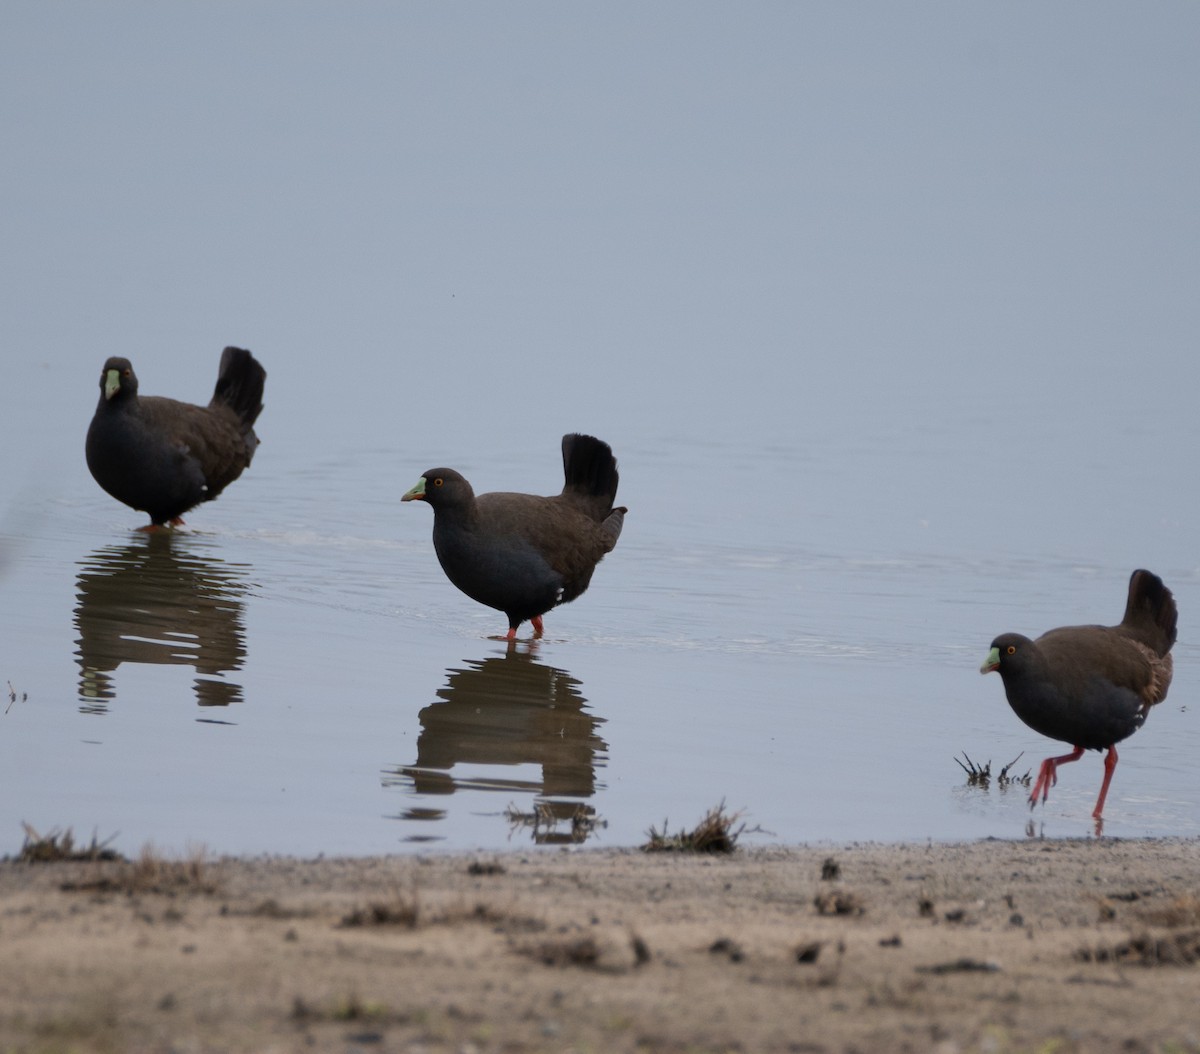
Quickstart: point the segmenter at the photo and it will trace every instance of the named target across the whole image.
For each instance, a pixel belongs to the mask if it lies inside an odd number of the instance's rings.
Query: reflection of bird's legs
[[[1099,796],[1093,814],[1093,818],[1100,819],[1112,776],[1118,760],[1118,756],[1114,745],[1109,747],[1104,761],[1105,774]]]
[[[1058,765],[1078,760],[1082,756],[1084,748],[1076,746],[1072,753],[1046,759],[1042,762],[1037,779],[1030,797],[1031,808],[1037,804],[1039,793],[1043,802],[1047,799],[1050,786],[1057,784],[1056,770]]]

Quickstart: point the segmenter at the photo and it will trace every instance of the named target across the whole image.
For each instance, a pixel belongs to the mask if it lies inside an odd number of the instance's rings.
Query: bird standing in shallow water
[[[263,408],[262,401],[266,372],[249,351],[227,346],[222,354],[216,387],[207,408],[156,396],[139,397],[137,377],[128,358],[112,357],[105,363],[100,380],[101,396],[86,437],[86,456],[89,469],[100,486],[116,499],[151,516],[150,529],[167,524],[182,524],[182,514],[202,502],[212,500],[250,464],[259,441],[252,427]]]
[[[1045,735],[1074,745],[1072,753],[1043,760],[1029,801],[1046,800],[1058,766],[1079,759],[1085,749],[1106,750],[1104,780],[1092,815],[1099,822],[1118,757],[1115,744],[1133,734],[1144,722],[1151,707],[1165,699],[1174,669],[1170,651],[1176,639],[1177,609],[1172,593],[1154,573],[1139,569],[1130,578],[1126,609],[1121,623],[1111,627],[1095,625],[1065,627],[1051,630],[1034,640],[1012,633],[995,638],[980,673],[999,671],[1011,709],[1030,727]]]
[[[424,500],[434,509],[433,543],[440,563],[451,583],[474,600],[506,613],[510,625],[505,639],[514,640],[520,622],[531,620],[536,638],[543,636],[542,614],[577,597],[587,589],[597,563],[616,545],[627,509],[613,506],[619,480],[617,463],[608,444],[588,435],[568,434],[561,440],[565,480],[561,494],[548,497],[520,493],[496,492],[476,496],[469,482],[454,469],[437,468],[426,471],[416,485],[403,495],[401,501]]]

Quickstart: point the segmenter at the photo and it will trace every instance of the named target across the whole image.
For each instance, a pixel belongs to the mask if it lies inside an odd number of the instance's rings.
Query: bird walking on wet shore
[[[182,524],[181,515],[200,503],[214,499],[249,466],[259,442],[253,426],[261,411],[266,372],[249,351],[227,346],[221,357],[217,384],[207,407],[156,396],[140,396],[137,377],[128,358],[112,357],[105,362],[100,379],[101,396],[85,440],[87,465],[99,485],[114,498],[151,516],[150,529],[167,524]]]
[[[1159,577],[1141,568],[1131,575],[1124,617],[1117,626],[1084,625],[1052,629],[1035,640],[1010,632],[994,639],[980,673],[999,671],[1011,709],[1030,727],[1048,737],[1069,743],[1075,748],[1068,754],[1047,758],[1042,763],[1030,797],[1031,806],[1048,798],[1049,787],[1056,783],[1058,766],[1079,759],[1085,750],[1106,750],[1104,778],[1092,817],[1100,821],[1118,756],[1115,745],[1141,728],[1151,707],[1166,698],[1174,667],[1170,653],[1177,636],[1177,608],[1172,594]]]
[[[617,543],[627,508],[614,506],[619,479],[616,461],[608,444],[589,435],[569,434],[561,439],[565,481],[561,494],[545,497],[525,493],[496,492],[477,495],[461,473],[446,467],[427,470],[401,501],[425,500],[434,510],[433,542],[437,557],[446,575],[458,589],[478,602],[506,613],[509,623],[506,639],[514,641],[519,624],[529,619],[538,638],[544,633],[542,617],[548,610],[577,598],[587,589],[597,564]]]

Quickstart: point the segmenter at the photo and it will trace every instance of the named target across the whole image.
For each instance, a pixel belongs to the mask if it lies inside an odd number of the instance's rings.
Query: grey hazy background
[[[6,3],[0,16],[0,112],[5,136],[1,337],[24,394],[50,378],[72,455],[94,397],[94,375],[109,353],[129,353],[149,390],[202,398],[224,343],[252,347],[270,366],[271,442],[326,426],[337,444],[387,446],[415,470],[467,457],[482,444],[525,451],[575,427],[665,444],[735,441],[750,422],[761,444],[803,444],[821,461],[904,418],[926,418],[945,441],[946,466],[831,492],[821,475],[803,481],[815,510],[836,500],[850,514],[929,516],[921,501],[953,473],[984,523],[983,541],[1025,549],[1043,530],[1036,502],[1052,493],[1092,504],[1071,466],[1103,459],[1165,418],[1193,437],[1200,289],[1200,9],[1193,4],[311,4]],[[1144,490],[1117,484],[1079,529],[1101,532],[1104,517],[1158,512],[1191,456],[1160,445],[1147,450]],[[987,427],[995,436],[994,457],[970,466],[954,460],[955,430]],[[713,505],[753,503],[735,479],[712,479]],[[8,449],[53,446],[4,428]]]
[[[367,700],[384,664],[416,664],[409,714],[432,701],[444,670],[477,656],[478,633],[499,629],[437,578],[424,511],[397,502],[424,468],[456,465],[484,489],[555,490],[559,435],[582,429],[611,440],[621,461],[627,532],[585,599],[549,623],[575,642],[552,655],[607,721],[610,790],[645,728],[621,734],[622,662],[656,687],[644,710],[728,737],[739,721],[784,714],[808,691],[820,702],[777,734],[781,772],[854,690],[856,750],[914,731],[907,764],[929,774],[931,802],[955,777],[950,751],[977,743],[1043,750],[1004,707],[999,682],[973,673],[995,632],[1118,618],[1129,569],[1150,566],[1174,588],[1182,610],[1172,728],[1157,714],[1137,740],[1152,768],[1156,721],[1164,749],[1188,741],[1200,575],[1195,475],[1200,304],[1200,6],[1195,3],[813,4],[5,3],[0,10],[0,332],[7,380],[0,424],[0,529],[11,535],[0,674],[39,695],[37,640],[57,632],[55,676],[71,691],[70,621],[76,566],[141,520],[97,491],[81,449],[105,357],[130,355],[146,392],[206,401],[224,344],[249,346],[269,369],[261,447],[250,473],[193,521],[215,534],[219,559],[249,568],[247,716],[294,691],[282,664],[320,657]],[[1195,811],[1196,782],[1182,755],[1161,762],[1186,787],[1171,808]],[[1095,757],[1071,776],[1086,807],[1099,779]],[[302,620],[306,594],[351,622]],[[729,691],[706,715],[688,709],[709,684]],[[765,654],[745,711],[745,651]],[[733,793],[782,836],[806,836]],[[437,630],[469,625],[434,662]]]

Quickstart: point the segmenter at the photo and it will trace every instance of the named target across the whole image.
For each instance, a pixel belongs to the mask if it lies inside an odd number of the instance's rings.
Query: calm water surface
[[[1119,619],[1131,570],[1159,572],[1179,599],[1180,629],[1171,694],[1120,752],[1105,834],[1199,835],[1200,489],[1196,485],[1200,240],[1196,5],[1111,5],[1082,33],[1069,5],[915,5],[755,5],[630,5],[624,19],[585,5],[384,5],[290,4],[272,19],[251,5],[85,5],[7,5],[0,47],[5,164],[0,333],[7,368],[0,432],[0,693],[0,855],[20,847],[23,823],[112,839],[121,851],[202,844],[215,852],[368,853],[555,845],[584,831],[587,846],[635,846],[651,825],[691,825],[722,800],[767,842],[1026,837],[1024,790],[967,787],[955,755],[1023,767],[1064,749],[1024,728],[979,665],[997,633]],[[449,464],[484,490],[558,491],[560,436],[573,430],[602,436],[620,458],[624,533],[580,600],[548,615],[546,640],[505,649],[504,618],[456,593],[435,562],[429,508],[398,500],[426,468]],[[223,344],[247,345],[269,371],[251,470],[172,537],[151,538],[89,478],[82,448],[106,357],[129,355],[144,393],[207,402]],[[1103,767],[1095,753],[1064,769],[1033,834],[1086,837]]]
[[[142,519],[100,493],[82,466],[82,428],[42,447],[39,463],[8,471],[12,499],[3,524],[0,683],[12,688],[0,721],[0,850],[19,847],[22,823],[114,839],[118,847],[203,845],[216,852],[373,853],[433,847],[468,849],[571,843],[637,845],[651,824],[688,825],[721,800],[760,830],[749,842],[1025,837],[1030,816],[1022,789],[968,788],[955,755],[1028,769],[1057,747],[1024,728],[1007,708],[998,677],[981,678],[976,669],[995,633],[1120,617],[1128,571],[1140,561],[1162,574],[1179,598],[1182,629],[1171,696],[1123,749],[1107,811],[1107,835],[1200,834],[1196,646],[1189,632],[1200,598],[1197,568],[1187,560],[1195,508],[1156,524],[1149,544],[1136,517],[1112,519],[1097,546],[1089,513],[1065,505],[1004,546],[1018,525],[974,486],[973,466],[987,462],[989,436],[917,422],[863,434],[850,446],[748,434],[698,443],[672,434],[609,436],[621,461],[627,529],[582,599],[547,616],[547,639],[510,648],[488,636],[504,630],[503,616],[469,602],[445,582],[430,547],[431,511],[398,500],[434,456],[383,444],[345,454],[267,410],[257,462],[219,501],[191,513],[188,529],[148,537],[132,530]],[[481,489],[558,489],[558,433],[529,449],[490,448],[484,436],[461,466]],[[1086,836],[1102,772],[1097,753],[1066,769],[1032,830],[1050,836]]]

